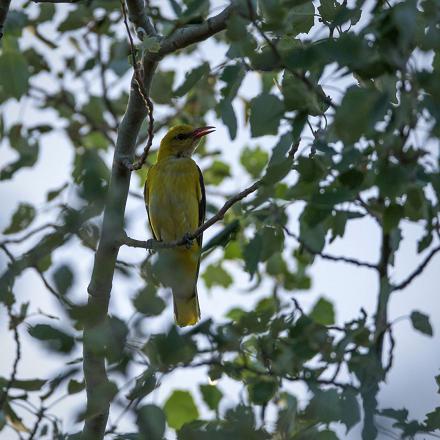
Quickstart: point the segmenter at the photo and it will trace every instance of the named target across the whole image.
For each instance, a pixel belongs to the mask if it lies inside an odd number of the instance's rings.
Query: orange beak
[[[215,127],[211,126],[204,126],[206,127],[202,127],[195,129],[192,133],[192,137],[196,139],[198,139],[206,135],[215,131]]]

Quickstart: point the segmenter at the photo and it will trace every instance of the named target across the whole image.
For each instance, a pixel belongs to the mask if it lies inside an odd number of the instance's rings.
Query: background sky
[[[437,254],[424,272],[407,289],[394,293],[390,301],[389,321],[397,321],[393,328],[396,341],[393,367],[379,393],[379,408],[408,408],[411,417],[420,419],[440,402],[434,376],[440,374],[440,354],[438,333],[440,329],[439,284],[440,258]],[[10,180],[0,184],[0,231],[6,227],[19,202],[30,202],[42,213],[34,227],[54,219],[45,200],[47,191],[61,186],[70,175],[73,158],[70,143],[59,130],[41,137],[41,147],[39,159],[35,167],[22,169]],[[311,269],[312,289],[294,293],[302,307],[308,311],[321,295],[334,302],[338,324],[359,316],[362,307],[371,315],[375,311],[378,285],[375,271],[318,259]],[[207,150],[221,150],[226,161],[231,165],[232,176],[218,190],[227,193],[240,191],[249,184],[237,162],[240,152],[245,145],[259,145],[270,151],[277,139],[269,136],[250,141],[249,127],[244,125],[243,105],[235,102],[240,127],[237,138],[231,142],[226,127],[211,113],[207,121],[218,128],[209,138]],[[265,283],[255,291],[246,291],[252,284],[244,270],[235,263],[227,262],[224,266],[235,275],[236,282],[233,287],[206,289],[202,280],[198,281],[202,318],[211,318],[217,322],[224,320],[225,312],[237,305],[249,310],[266,291]],[[325,251],[330,254],[354,257],[373,262],[377,261],[379,253],[379,230],[373,220],[350,221],[343,239],[337,238]],[[82,355],[78,352],[68,359],[47,353],[27,334],[25,327],[21,326],[22,358],[18,368],[18,378],[44,378],[58,374],[66,361]],[[31,311],[66,317],[56,299],[46,290],[39,277],[30,268],[16,281],[15,292],[19,302],[31,301]],[[94,254],[72,239],[69,245],[54,253],[53,260],[56,264],[67,263],[75,268],[74,299],[85,302]],[[162,403],[173,389],[190,389],[201,409],[203,405],[198,390],[198,383],[208,383],[207,370],[200,368],[196,370],[172,373],[146,401]],[[392,271],[392,280],[397,283],[416,267],[424,257],[416,254],[416,244],[422,233],[422,227],[404,224],[402,242]],[[206,41],[198,53],[188,58],[167,58],[160,67],[179,67],[175,84],[179,84],[185,73],[206,58],[214,67],[224,59],[225,47]],[[133,311],[130,299],[142,284],[135,278],[127,278],[116,274],[109,311],[128,320]],[[7,126],[20,120],[31,126],[48,120],[56,122],[55,113],[37,111],[30,99],[24,98],[18,103],[13,101],[2,109]],[[126,213],[128,235],[140,239],[150,238],[145,209],[141,199],[129,197]],[[0,376],[9,377],[15,351],[12,334],[7,331],[8,319],[4,309],[0,307],[0,335],[1,339]],[[62,418],[68,430],[79,429],[70,415],[80,410],[85,397],[83,393],[59,403],[52,411]],[[434,337],[430,338],[413,330],[408,317],[414,309],[429,315],[434,329]],[[160,318],[145,319],[145,332],[152,333],[167,328],[173,319],[170,293],[162,292],[170,305]],[[227,397],[221,403],[222,410],[239,399],[241,389],[229,379],[220,381],[219,386]],[[260,84],[254,73],[246,78],[239,92],[240,96],[251,98],[259,92]],[[130,262],[142,261],[146,251],[130,248],[121,248],[120,259]],[[15,153],[3,139],[0,145],[0,168],[15,158]],[[334,87],[344,88],[349,80],[335,84],[330,74],[327,88],[324,80],[324,89],[337,103],[338,94]],[[290,228],[295,232],[298,228],[297,218],[302,209],[302,204],[294,204],[291,209],[292,217]],[[360,439],[360,426],[355,427],[347,436],[342,426],[338,428],[339,438]],[[307,390],[302,384],[290,386],[301,402],[307,398]],[[64,202],[74,205],[78,203],[73,185],[64,195]],[[142,190],[139,179],[136,175],[132,180],[130,190],[140,195]],[[36,44],[45,51],[26,30],[21,45]],[[130,77],[128,73],[116,87],[129,90]],[[31,247],[30,241],[24,246],[9,247],[17,255]],[[42,77],[37,85],[50,91],[54,85]],[[12,431],[6,428],[0,434],[0,440],[12,439]],[[60,5],[58,19],[72,9],[69,5]],[[7,266],[7,257],[0,252],[0,272]],[[48,319],[36,314],[28,322],[35,324]],[[66,50],[65,38],[57,38],[60,53]],[[60,70],[59,59],[52,55],[49,64]],[[213,227],[205,235],[206,242],[219,228]],[[207,199],[218,203],[218,198],[207,190]],[[115,419],[121,410],[113,407],[111,419]],[[157,146],[163,132],[156,134],[153,147]],[[202,169],[209,161],[196,158]],[[438,142],[429,146],[438,155]],[[165,110],[157,106],[156,120]],[[224,2],[213,2],[215,12]],[[214,259],[214,254],[204,260],[204,266]],[[390,427],[386,419],[380,419],[380,425]],[[110,165],[113,151],[109,149],[107,161]],[[92,87],[99,91],[98,83],[92,79]],[[288,251],[297,244],[288,240]],[[18,7],[22,2],[13,0],[12,7]],[[45,31],[51,32],[50,25],[44,25]],[[381,433],[380,439],[391,438]]]

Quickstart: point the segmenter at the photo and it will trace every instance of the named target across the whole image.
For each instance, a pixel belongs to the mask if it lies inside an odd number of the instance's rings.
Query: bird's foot
[[[191,234],[189,233],[185,233],[182,239],[184,242],[185,247],[188,249],[190,249],[192,246],[193,239],[191,238]]]

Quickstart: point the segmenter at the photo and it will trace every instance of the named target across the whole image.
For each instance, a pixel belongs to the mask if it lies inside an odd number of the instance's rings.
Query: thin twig
[[[97,60],[98,58],[100,76],[102,92],[102,97],[105,105],[112,117],[115,130],[117,129],[118,123],[118,119],[116,113],[113,108],[112,104],[108,96],[108,89],[106,81],[106,64],[104,63],[102,51],[102,35],[98,32],[96,33],[97,43]]]
[[[429,253],[418,267],[404,280],[400,283],[391,287],[391,290],[394,291],[401,290],[407,287],[417,276],[421,275],[424,270],[430,261],[436,254],[436,253],[440,251],[440,246],[435,247],[437,248],[432,249],[430,253]]]
[[[131,53],[131,57],[134,71],[134,81],[137,85],[138,91],[142,99],[147,110],[148,118],[148,135],[146,144],[142,153],[134,163],[128,161],[124,161],[124,165],[130,170],[137,170],[143,167],[153,142],[154,132],[154,124],[153,109],[154,111],[153,103],[143,87],[143,81],[138,62],[137,63],[133,39],[130,31],[124,2],[121,0],[121,7],[124,19],[125,26],[129,40]]]
[[[33,235],[47,228],[52,228],[57,229],[57,225],[51,223],[47,223],[47,224],[42,225],[30,231],[23,236],[18,238],[12,239],[7,239],[0,243],[0,245],[9,244],[17,244],[21,243],[32,236]]]
[[[324,259],[331,261],[348,263],[360,267],[364,267],[377,270],[379,265],[367,262],[356,259],[342,256],[335,256],[314,250],[309,246],[298,236],[287,229],[287,227],[282,227],[287,235],[293,238],[297,241],[309,252],[314,255],[317,255]]]
[[[21,344],[17,327],[20,322],[16,322],[16,318],[12,312],[12,306],[8,304],[7,308],[7,312],[10,320],[9,328],[13,331],[16,348],[15,357],[12,369],[11,376],[4,390],[0,395],[0,410],[2,409],[8,398],[8,394],[16,379],[18,367],[19,362],[21,358]]]
[[[0,2],[0,41],[3,35],[3,30],[4,24],[6,21],[7,16],[9,9],[11,0],[4,0]]]
[[[282,57],[273,41],[266,35],[262,27],[258,23],[256,19],[257,18],[251,0],[247,0],[247,5],[249,12],[249,17],[253,25],[257,30],[260,35],[266,42],[275,56],[275,58],[279,61],[283,68],[287,70],[296,78],[303,82],[309,90],[311,90],[317,94],[328,106],[332,108],[336,108],[335,104],[332,101],[329,96],[325,95],[325,93],[316,88],[312,82],[303,74],[299,74],[299,73],[289,68],[282,63]]]
[[[36,416],[37,416],[37,419],[34,425],[33,429],[28,438],[28,440],[32,440],[34,439],[36,435],[41,422],[44,416],[44,412],[45,410],[44,406],[41,406]]]
[[[161,249],[172,248],[189,244],[198,237],[206,230],[217,222],[223,219],[227,211],[236,203],[257,190],[261,186],[261,181],[258,181],[253,184],[230,199],[226,201],[222,208],[212,217],[192,233],[188,234],[180,239],[175,241],[165,242],[159,241],[152,239],[145,241],[133,239],[124,235],[120,241],[120,245],[126,245],[130,247],[134,247],[148,249]]]

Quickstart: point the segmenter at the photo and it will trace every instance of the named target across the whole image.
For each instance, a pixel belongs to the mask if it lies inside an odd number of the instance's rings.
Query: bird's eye
[[[181,133],[182,134],[178,134],[175,138],[178,140],[183,140],[185,139],[185,135]]]

